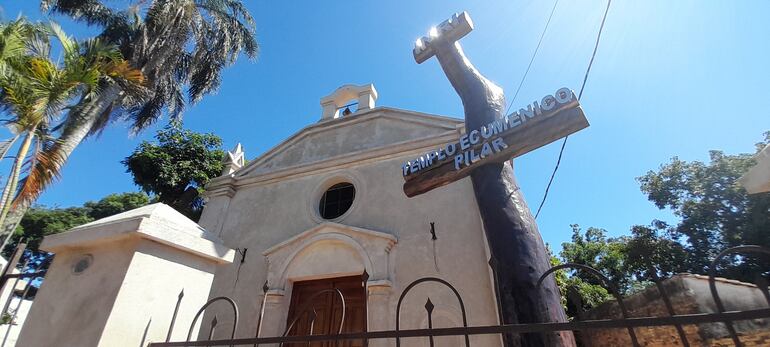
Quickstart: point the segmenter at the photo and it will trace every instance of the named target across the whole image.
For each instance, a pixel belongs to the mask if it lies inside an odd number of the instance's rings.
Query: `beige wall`
[[[149,240],[142,240],[137,247],[116,300],[111,314],[104,329],[99,346],[139,346],[146,329],[146,342],[160,342],[165,340],[179,293],[184,289],[184,295],[172,337],[172,341],[184,340],[195,313],[207,300],[215,266],[213,263],[187,253],[175,251],[169,247]]]
[[[93,243],[87,248],[70,248],[58,252],[32,307],[27,321],[20,335],[20,345],[32,347],[65,346],[140,346],[144,336],[146,342],[164,342],[180,290],[185,290],[172,339],[184,340],[194,315],[207,300],[216,262],[153,241],[137,237],[124,237],[109,242]],[[92,265],[80,274],[76,275],[71,271],[73,265],[83,254],[92,254],[93,260]]]
[[[75,249],[57,254],[38,293],[19,337],[19,345],[30,347],[65,346],[97,346],[112,306],[118,293],[131,260],[133,244],[111,243],[88,249]],[[81,274],[76,275],[72,273],[72,267],[82,254],[91,254],[94,260],[91,266]]]
[[[343,180],[352,182],[356,188],[356,198],[350,211],[333,222],[393,235],[397,240],[388,257],[389,278],[370,278],[370,284],[378,280],[391,281],[392,287],[379,287],[370,289],[369,330],[395,329],[395,310],[399,295],[408,284],[421,277],[432,276],[447,280],[457,288],[465,302],[470,325],[497,324],[497,319],[481,221],[470,181],[465,179],[415,198],[407,198],[402,191],[401,164],[423,152],[426,148],[379,156],[362,157],[348,163],[236,188],[230,195],[213,195],[207,204],[200,224],[210,230],[220,229],[225,246],[249,250],[242,266],[238,255],[233,264],[221,267],[217,272],[211,296],[230,295],[240,306],[242,316],[238,337],[254,336],[262,297],[262,285],[276,264],[268,264],[262,253],[269,248],[315,227],[324,221],[317,215],[317,205],[324,190],[332,184]],[[285,325],[292,282],[299,279],[333,277],[349,274],[354,267],[361,273],[365,267],[357,255],[343,245],[337,245],[339,252],[328,252],[322,261],[339,262],[339,273],[309,274],[298,270],[298,277],[287,276],[284,283],[269,283],[271,291],[267,308],[263,336],[281,335]],[[428,294],[436,306],[437,326],[459,325],[461,321],[456,300],[449,290],[430,285],[413,292],[406,301],[401,324],[402,329],[427,327],[424,305]],[[306,159],[313,161],[323,156],[320,152],[327,143],[345,143],[341,138],[357,135],[340,127],[318,135],[320,143],[303,143],[296,148],[314,148]],[[431,134],[430,130],[414,130],[394,134],[387,128],[369,130],[367,139],[374,148],[382,138],[386,146],[389,141],[415,139],[415,133]],[[474,337],[478,345],[491,346],[499,343],[499,336]],[[438,239],[435,243],[436,260],[434,263],[434,243],[431,239],[430,222],[434,222]],[[302,162],[301,153],[295,149],[290,152],[295,164]],[[329,245],[315,245],[318,254],[326,254]],[[336,154],[341,151],[339,146],[331,146]],[[216,310],[211,310],[206,317],[211,317]]]

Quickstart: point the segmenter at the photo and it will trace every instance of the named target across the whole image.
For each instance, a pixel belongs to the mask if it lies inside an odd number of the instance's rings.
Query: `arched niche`
[[[325,222],[266,250],[263,254],[268,259],[268,287],[275,292],[281,292],[287,289],[287,285],[292,281],[335,277],[360,274],[365,270],[369,275],[369,283],[374,283],[380,286],[384,283],[391,283],[390,263],[390,251],[397,241],[393,235],[381,232],[329,222]]]

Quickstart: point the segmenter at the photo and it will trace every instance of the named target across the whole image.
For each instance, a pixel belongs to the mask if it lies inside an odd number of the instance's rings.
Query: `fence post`
[[[653,280],[665,305],[670,316],[676,315],[675,310],[661,281],[657,274],[657,271],[654,269],[649,269],[650,273]],[[684,347],[690,347],[689,342],[683,329],[680,324],[675,324],[674,326]]]
[[[172,333],[178,313],[182,299],[184,296],[184,289],[182,289],[179,294],[178,297],[172,317],[169,328],[167,333],[166,342],[169,342],[171,337]]]
[[[21,257],[26,249],[26,243],[20,243],[14,251],[8,262],[0,274],[0,292],[1,292],[8,279],[8,275],[10,275],[15,268],[21,258]]]

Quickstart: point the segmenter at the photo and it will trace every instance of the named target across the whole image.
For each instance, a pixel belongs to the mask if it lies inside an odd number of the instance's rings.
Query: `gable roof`
[[[386,107],[377,108],[357,113],[347,117],[323,121],[304,128],[234,173],[234,179],[258,176],[297,167],[320,163],[362,153],[392,153],[404,151],[404,144],[414,143],[419,148],[421,141],[445,137],[456,138],[465,123],[460,119],[422,113]],[[447,140],[442,138],[439,142]]]

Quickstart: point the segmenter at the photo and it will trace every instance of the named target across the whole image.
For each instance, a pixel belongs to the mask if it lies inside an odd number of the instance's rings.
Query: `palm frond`
[[[242,53],[253,60],[258,53],[254,20],[241,0],[158,0],[132,6],[123,11],[117,11],[107,7],[102,0],[43,0],[43,9],[53,13],[65,14],[89,24],[102,27],[101,40],[116,45],[129,64],[115,62],[112,66],[106,66],[108,83],[118,83],[124,90],[124,95],[114,106],[112,114],[128,119],[133,123],[134,130],[138,131],[165,115],[178,121],[188,104],[193,104],[217,90],[221,84],[222,70],[233,64]],[[136,73],[129,74],[129,65],[143,72],[141,77]],[[144,88],[138,88],[130,84],[143,83]],[[145,6],[143,12],[139,6]]]
[[[57,38],[61,45],[65,60],[65,64],[77,58],[80,54],[80,48],[78,43],[75,39],[71,37],[66,34],[58,23],[52,21],[48,24],[52,35]]]
[[[135,68],[130,65],[128,61],[124,61],[112,62],[105,64],[102,68],[104,73],[111,78],[116,79],[122,79],[126,81],[134,84],[141,85],[145,82],[144,76],[140,70]]]
[[[28,38],[33,34],[33,25],[23,18],[18,18],[17,20],[6,23],[0,23],[0,61],[4,60],[10,57],[20,56],[25,53],[26,48],[25,43]]]
[[[81,20],[90,25],[108,26],[112,24],[116,21],[120,21],[121,14],[114,11],[97,0],[41,0],[41,10],[44,12],[51,12],[69,16],[76,20]]]
[[[16,196],[13,202],[14,206],[36,200],[39,195],[52,183],[60,177],[66,158],[63,148],[56,142],[49,142],[37,147],[34,156],[34,163],[30,163],[28,170],[28,175],[20,181],[20,187]]]
[[[0,142],[0,160],[3,160],[10,150],[15,142],[19,137],[19,135],[16,135],[11,138],[4,140]]]

